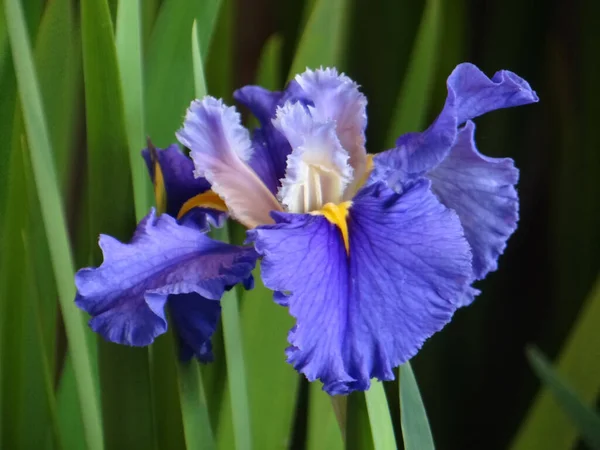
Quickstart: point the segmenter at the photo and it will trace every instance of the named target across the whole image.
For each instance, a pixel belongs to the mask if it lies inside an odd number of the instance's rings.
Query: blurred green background
[[[594,288],[600,266],[600,3],[594,0],[304,0],[0,0],[0,431],[0,449],[61,449],[103,448],[111,449],[248,448],[342,449],[344,445],[329,400],[316,384],[309,386],[284,361],[285,336],[292,323],[285,310],[271,303],[269,292],[259,284],[252,293],[232,292],[215,344],[216,362],[209,366],[182,366],[176,362],[173,335],[161,336],[150,349],[131,349],[96,341],[73,304],[72,269],[101,262],[96,240],[100,231],[126,240],[152,203],[152,190],[139,154],[148,135],[159,148],[172,143],[189,101],[204,90],[231,103],[233,89],[255,82],[276,90],[303,68],[334,65],[357,81],[369,100],[367,146],[371,153],[388,149],[399,133],[422,130],[438,114],[446,95],[445,80],[457,63],[470,60],[489,75],[506,68],[525,78],[539,94],[540,104],[495,112],[477,120],[477,145],[484,155],[514,158],[520,170],[521,220],[500,262],[500,269],[478,285],[483,292],[474,305],[458,312],[450,325],[432,338],[412,361],[437,449],[555,449],[586,448],[573,424],[538,381],[526,359],[526,346],[535,344],[548,356],[584,403],[595,407],[600,391],[600,287]],[[349,397],[346,448],[394,448],[377,440],[379,432],[362,393]],[[402,445],[398,383],[385,383],[394,437]],[[230,227],[231,240],[240,241],[240,229]]]

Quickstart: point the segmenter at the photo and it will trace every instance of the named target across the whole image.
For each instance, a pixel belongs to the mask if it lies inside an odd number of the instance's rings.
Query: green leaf
[[[73,303],[75,292],[73,281],[73,265],[57,178],[52,157],[52,152],[34,65],[21,4],[16,0],[4,0],[9,35],[25,122],[37,192],[40,201],[43,221],[47,236],[51,237],[48,242],[66,330],[73,358],[79,396],[81,403],[81,412],[86,433],[86,441],[89,449],[102,449],[103,443],[97,398],[93,383],[92,368],[86,348],[84,323],[81,315]]]
[[[369,390],[365,392],[365,396],[374,446],[374,450],[391,450],[397,448],[396,443],[393,426],[384,388],[382,383],[377,381],[373,381]]]
[[[251,418],[249,409],[246,370],[242,338],[237,288],[225,293],[221,301],[222,311],[222,321],[227,369],[227,379],[231,406],[234,441],[236,450],[248,450],[252,448]],[[228,242],[228,227],[226,226],[214,232],[225,239],[220,239]]]
[[[186,444],[189,449],[200,448],[210,450],[214,449],[215,445],[201,373],[197,361],[193,360],[185,363],[179,361],[177,365],[180,405]],[[205,95],[206,90],[199,38],[196,21],[194,21],[192,29],[192,50],[194,85],[197,98]]]
[[[190,449],[197,449],[212,450],[216,448],[212,431],[201,374],[196,359],[186,363],[180,363],[178,367],[181,405],[186,446]]]
[[[401,422],[404,445],[406,450],[432,450],[435,448],[425,408],[421,397],[416,379],[410,363],[406,362],[400,368],[399,386],[400,394]]]
[[[287,345],[287,336],[294,323],[287,309],[276,304],[272,299],[273,293],[262,284],[259,266],[254,271],[255,287],[241,294],[241,323],[244,355],[253,355],[246,360],[249,394],[250,413],[252,418],[252,437],[255,448],[267,450],[281,448],[283,443],[290,443],[298,389],[299,377],[297,373],[290,365],[285,363],[284,352]],[[256,83],[268,89],[277,90],[282,86],[279,77],[281,39],[274,37],[268,41],[263,50]],[[236,229],[232,227],[229,232],[242,231],[232,241],[237,244],[245,241],[245,228]]]
[[[388,135],[387,142],[388,147],[393,146],[397,137],[406,132],[413,131],[420,131],[423,126],[431,99],[432,86],[439,54],[439,48],[443,17],[442,10],[442,0],[427,0],[426,5],[412,52],[411,59],[398,97],[397,104]]]
[[[276,304],[272,299],[273,293],[263,285],[260,274],[260,266],[254,270],[255,288],[242,293],[241,317],[242,337],[244,354],[249,356],[246,362],[248,385],[252,387],[249,391],[250,413],[252,420],[252,437],[255,448],[267,450],[281,448],[282,443],[290,442],[299,382],[298,374],[291,365],[285,363],[285,349],[287,345],[287,336],[294,322],[287,309]]]
[[[37,34],[34,56],[39,79],[40,90],[46,115],[50,140],[54,151],[54,161],[62,192],[66,192],[70,180],[72,165],[74,131],[77,124],[75,113],[76,107],[80,106],[79,91],[81,84],[81,66],[80,37],[77,31],[73,4],[73,0],[56,0],[47,3]]]
[[[190,34],[193,21],[197,20],[201,53],[206,55],[220,5],[220,0],[170,0],[163,3],[156,21],[149,45],[146,67],[145,97],[146,101],[146,122],[148,134],[159,148],[172,144],[175,138],[174,133],[181,126],[182,118],[194,95],[193,73]]]
[[[369,413],[367,409],[366,399],[363,392],[353,392],[348,396],[347,401],[346,426],[346,436],[345,441],[347,450],[375,450],[374,443],[373,433],[370,426]]]
[[[204,97],[207,93],[204,71],[202,53],[201,49],[202,47],[197,27],[197,23],[195,20],[192,27],[192,56],[194,80],[194,90],[196,99]]]
[[[318,450],[322,449],[335,450],[344,450],[344,443],[338,422],[332,406],[332,398],[322,390],[322,384],[318,382],[312,382],[309,386],[309,403],[308,414],[307,437],[307,450]]]
[[[562,378],[569,380],[570,384],[575,387],[580,398],[586,405],[593,405],[600,393],[600,358],[590,358],[591,353],[600,347],[600,333],[598,333],[598,323],[600,323],[600,277],[595,286],[582,308],[569,336],[557,360],[557,373]],[[575,445],[577,438],[577,430],[565,416],[555,399],[550,385],[546,385],[538,394],[512,444],[512,450],[531,450],[553,448],[570,448]]]
[[[134,224],[128,142],[125,131],[123,102],[113,27],[107,0],[92,0],[81,3],[81,21],[85,91],[88,156],[89,201],[91,238],[95,242],[99,233],[107,233],[123,240],[128,239]],[[99,340],[99,360],[104,426],[107,448],[115,449],[136,447],[153,448],[154,436],[148,349],[122,346]],[[94,251],[98,256],[98,248],[94,245]]]
[[[322,66],[340,66],[346,27],[346,16],[349,6],[347,0],[316,0],[299,42],[289,74],[288,79],[302,72],[308,67],[313,69]]]
[[[117,58],[121,78],[125,116],[125,125],[129,147],[129,151],[136,217],[139,222],[146,214],[151,204],[151,192],[149,179],[144,161],[140,154],[145,145],[144,109],[143,94],[141,30],[141,9],[139,0],[119,1],[117,16],[116,39]]]
[[[548,388],[563,411],[575,425],[584,441],[592,448],[600,448],[600,417],[578,397],[576,393],[559,377],[545,357],[536,348],[529,348],[527,351],[527,357],[533,369],[536,374]]]

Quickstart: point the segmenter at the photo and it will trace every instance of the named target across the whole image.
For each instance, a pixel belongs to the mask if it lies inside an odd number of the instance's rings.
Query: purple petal
[[[196,100],[190,105],[182,129],[177,132],[177,136],[181,143],[190,148],[195,167],[195,176],[205,177],[211,184],[212,188],[225,202],[232,216],[249,228],[272,221],[269,213],[274,210],[280,210],[281,207],[273,195],[247,163],[251,157],[253,150],[248,132],[241,124],[240,116],[233,107],[228,107],[220,100],[207,96],[202,101]]]
[[[140,222],[130,243],[124,244],[109,236],[103,235],[99,239],[105,260],[100,267],[82,269],[74,276],[77,289],[76,305],[91,315],[90,326],[107,340],[127,345],[142,346],[150,344],[155,337],[165,332],[167,325],[164,313],[164,306],[169,295],[176,294],[196,293],[210,300],[219,300],[227,287],[247,279],[258,257],[252,249],[234,246],[212,240],[196,227],[179,225],[175,219],[165,214],[157,217],[152,209],[149,214]]]
[[[180,359],[187,361],[194,355],[202,362],[211,362],[214,358],[212,351],[211,337],[216,329],[220,316],[221,311],[220,302],[207,299],[196,293],[172,295],[168,298],[170,314],[179,338],[180,350]]]
[[[396,148],[375,156],[375,168],[370,178],[371,182],[379,180],[388,180],[392,185],[420,178],[427,172],[434,169],[448,154],[456,138],[458,126],[467,121],[490,111],[537,102],[539,98],[526,81],[509,71],[499,71],[490,79],[473,64],[464,63],[457,66],[447,80],[448,95],[442,112],[428,129],[420,133],[408,133],[398,138]]]
[[[475,126],[473,122],[469,121],[459,132],[456,141],[447,157],[433,170],[427,175],[432,181],[432,189],[443,204],[457,212],[464,229],[466,237],[472,249],[473,257],[473,269],[476,277],[481,280],[489,272],[497,269],[497,259],[502,254],[508,239],[517,227],[519,200],[514,186],[518,180],[518,172],[511,158],[488,158],[477,151],[474,139]]]
[[[171,216],[176,217],[183,204],[189,199],[210,189],[210,183],[204,178],[194,178],[194,166],[192,160],[180,151],[175,143],[164,149],[157,149],[156,153],[162,174],[167,195],[167,208],[166,212]],[[151,154],[149,149],[143,149],[142,154],[145,161],[153,183],[155,183],[155,172]]]
[[[296,102],[307,103],[306,97],[296,82],[292,80],[283,92],[275,91],[273,92],[258,86],[246,86],[234,91],[234,99],[250,109],[260,122],[261,128],[254,131],[252,141],[254,152],[249,162],[250,165],[273,194],[276,194],[280,184],[280,180],[285,176],[286,162],[287,157],[291,152],[291,148],[286,139],[272,126],[271,119],[275,117],[277,107],[282,106],[287,102]]]
[[[257,228],[248,233],[258,252],[263,255],[262,274],[266,286],[279,292],[278,299],[288,305],[297,322],[289,335],[288,361],[310,380],[320,379],[324,384],[324,390],[333,395],[368,389],[372,376],[386,381],[394,378],[392,369],[415,355],[425,340],[445,325],[459,306],[476,293],[471,287],[471,256],[458,219],[454,213],[441,205],[430,191],[428,181],[420,180],[400,196],[379,182],[358,192],[349,210],[348,221],[350,247],[347,255],[340,230],[323,216],[274,213],[277,224]]]

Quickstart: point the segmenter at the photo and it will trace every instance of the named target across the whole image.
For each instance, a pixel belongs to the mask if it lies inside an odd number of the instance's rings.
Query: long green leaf
[[[435,448],[425,408],[421,397],[416,379],[410,363],[407,362],[400,367],[399,387],[400,392],[401,423],[405,450],[432,450]]]
[[[211,450],[216,448],[210,421],[208,409],[200,372],[197,361],[193,360],[185,364],[181,363],[178,367],[180,394],[185,440],[188,449],[198,449]]]
[[[365,396],[373,440],[375,450],[391,450],[397,448],[392,421],[383,384],[380,382],[373,381],[369,390],[365,392]]]
[[[304,71],[306,67],[315,68],[322,66],[339,66],[341,62],[342,51],[346,29],[346,16],[349,6],[347,0],[316,0],[299,42],[289,74],[289,78]]]
[[[227,379],[229,391],[229,399],[231,403],[232,421],[235,446],[236,450],[248,450],[252,448],[251,420],[248,401],[247,380],[240,319],[239,314],[238,291],[234,288],[224,294],[221,302],[223,331],[227,369]],[[220,230],[222,236],[228,237],[228,229],[227,226]]]
[[[150,40],[146,65],[146,82],[145,86],[146,110],[146,122],[148,134],[157,146],[163,147],[174,142],[174,133],[181,125],[182,117],[194,94],[190,32],[194,18],[197,22],[200,35],[201,54],[206,55],[220,5],[220,0],[171,0],[163,3]]]
[[[134,220],[128,142],[125,129],[121,82],[118,68],[115,41],[109,7],[106,0],[90,0],[81,3],[81,23],[83,50],[87,135],[90,223],[93,242],[100,233],[107,233],[124,240],[129,238]],[[112,449],[137,447],[152,448],[154,443],[153,412],[152,408],[148,349],[119,346],[99,339],[99,360],[104,428],[107,447]],[[98,256],[98,250],[96,245],[93,249]]]
[[[442,0],[427,0],[426,5],[413,49],[411,58],[399,95],[396,108],[387,138],[387,145],[392,147],[398,135],[410,131],[420,131],[424,123],[431,98],[432,85],[439,53],[439,47],[442,25]]]
[[[584,403],[571,388],[558,375],[553,369],[551,365],[541,353],[536,348],[530,348],[527,352],[528,359],[533,369],[536,374],[548,388],[556,401],[560,406],[562,410],[576,427],[583,440],[592,448],[600,448],[600,416]]]
[[[322,383],[314,382],[309,385],[309,402],[307,432],[307,450],[314,450],[326,449],[331,450],[340,450],[344,449],[344,443],[338,422],[331,406],[331,397],[322,390]]]
[[[8,30],[18,82],[27,135],[30,147],[32,164],[46,235],[51,237],[48,242],[66,330],[73,358],[79,396],[81,403],[81,412],[86,432],[86,441],[89,449],[101,449],[103,442],[98,403],[93,383],[91,364],[86,349],[84,324],[81,315],[73,304],[75,293],[73,282],[73,267],[63,209],[52,155],[52,151],[47,129],[38,85],[22,9],[18,0],[5,0],[4,4],[7,19]]]
[[[80,37],[77,32],[73,0],[56,0],[47,3],[37,35],[34,54],[39,84],[46,116],[50,140],[53,147],[55,164],[62,192],[66,192],[71,177],[74,132],[77,124],[75,113],[80,103],[79,94],[81,79],[81,64]]]
[[[125,121],[129,150],[134,199],[137,220],[141,220],[146,214],[150,205],[150,185],[145,165],[140,153],[145,144],[144,110],[143,93],[141,29],[141,8],[139,0],[119,1],[117,15],[116,42],[117,56],[122,86]]]
[[[592,357],[594,349],[600,348],[600,333],[598,333],[598,323],[600,323],[600,277],[582,308],[569,338],[565,343],[557,361],[557,373],[575,387],[580,398],[588,405],[593,405],[600,393],[600,358]],[[551,448],[572,448],[577,438],[577,432],[573,424],[566,419],[561,409],[554,399],[549,387],[545,387],[537,396],[512,445],[512,450],[533,450]]]
[[[200,448],[210,450],[215,448],[215,444],[209,416],[208,407],[200,370],[197,361],[194,360],[186,363],[178,362],[178,369],[179,395],[186,444],[189,449]],[[206,92],[202,59],[196,20],[192,27],[192,51],[194,84],[197,97],[203,97]]]
[[[249,391],[249,401],[252,420],[252,437],[255,448],[270,450],[280,449],[283,443],[290,443],[299,383],[298,373],[284,361],[284,351],[287,344],[287,335],[293,324],[293,320],[288,311],[275,303],[272,298],[272,292],[264,286],[261,280],[259,266],[254,271],[255,287],[241,294],[241,323],[245,355],[253,355],[246,360]],[[256,83],[270,90],[277,90],[281,88],[280,58],[282,41],[276,36],[267,41],[262,54]],[[245,240],[245,230],[240,226],[241,234],[233,243],[240,244]]]

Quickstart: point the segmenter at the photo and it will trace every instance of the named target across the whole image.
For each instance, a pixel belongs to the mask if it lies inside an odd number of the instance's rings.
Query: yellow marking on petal
[[[359,189],[365,184],[369,177],[374,167],[374,163],[373,159],[375,155],[373,154],[367,154],[366,157],[366,165],[365,170],[358,184],[357,189]]]
[[[352,203],[350,200],[339,204],[329,203],[325,204],[320,210],[311,212],[314,215],[322,215],[329,221],[340,229],[347,254],[349,255],[349,237],[347,219],[348,213]]]
[[[210,190],[203,193],[197,195],[191,198],[184,203],[179,212],[177,218],[179,219],[192,209],[196,207],[209,208],[224,212],[228,211],[227,207],[222,199],[214,191]]]
[[[153,182],[154,186],[154,193],[157,212],[159,215],[166,212],[167,202],[167,195],[164,181],[164,177],[159,162],[157,151],[150,139],[147,139],[148,148],[150,152],[150,155],[153,166],[154,178]]]

